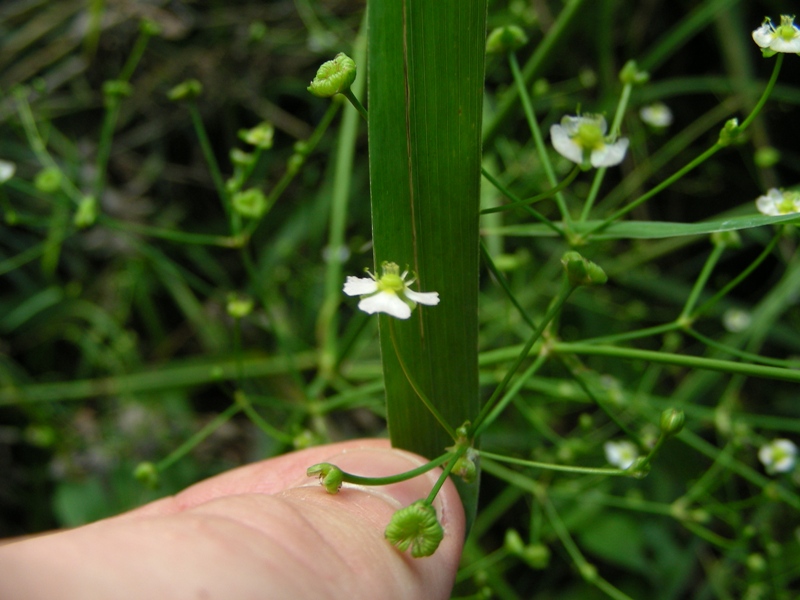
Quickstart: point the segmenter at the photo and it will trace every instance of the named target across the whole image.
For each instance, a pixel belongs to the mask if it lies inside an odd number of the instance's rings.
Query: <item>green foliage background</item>
[[[88,522],[129,508],[236,465],[321,441],[385,433],[384,395],[376,322],[339,294],[343,277],[373,268],[366,127],[350,107],[311,97],[305,89],[319,64],[339,51],[364,56],[363,2],[327,0],[146,3],[8,0],[0,8],[0,159],[16,163],[17,174],[0,191],[0,537]],[[624,435],[594,400],[600,399],[623,424],[645,436],[656,432],[660,410],[677,405],[687,413],[687,432],[667,443],[646,479],[579,476],[485,462],[479,511],[454,595],[492,594],[502,598],[790,598],[798,583],[798,472],[768,477],[756,457],[759,446],[774,437],[799,438],[796,371],[780,379],[730,374],[635,354],[639,351],[732,360],[736,358],[675,327],[621,345],[631,354],[589,353],[582,341],[670,324],[679,316],[711,251],[708,234],[726,220],[755,214],[754,199],[771,187],[797,185],[800,58],[789,55],[766,109],[742,139],[642,206],[580,252],[601,264],[611,279],[606,287],[576,292],[560,319],[558,337],[565,355],[583,362],[555,361],[521,380],[509,408],[483,435],[482,448],[516,457],[574,465],[604,466],[603,443]],[[531,41],[517,53],[542,131],[576,109],[613,115],[621,88],[617,73],[629,58],[651,73],[651,81],[635,90],[622,129],[632,144],[625,164],[607,171],[593,218],[602,218],[663,180],[714,144],[724,120],[750,112],[772,71],[749,37],[766,13],[776,19],[792,7],[777,1],[489,1],[488,28],[514,23],[524,28]],[[796,231],[790,225],[750,276],[694,324],[693,332],[796,370],[800,347],[799,278]],[[224,177],[232,175],[231,148],[247,149],[238,132],[269,120],[276,128],[274,147],[260,154],[250,181],[268,192],[287,184],[244,248],[237,247],[187,105],[167,101],[166,92],[188,77],[203,83],[196,107]],[[538,320],[557,292],[565,243],[520,211],[482,217],[482,239],[519,304]],[[487,58],[483,167],[522,199],[549,188],[505,59]],[[481,389],[488,395],[531,332],[484,264],[481,271],[479,360]],[[87,193],[101,183],[99,222],[84,230],[73,226],[74,204],[66,192],[44,193],[33,185],[42,166],[24,122],[25,103],[51,155],[77,189]],[[103,170],[104,82],[118,78],[138,41],[142,18],[158,23],[162,33],[150,39],[130,80],[132,92],[120,102],[107,168]],[[775,235],[771,225],[741,229],[742,248],[724,251],[699,299],[700,305],[754,262]],[[676,121],[666,133],[650,132],[637,116],[638,108],[657,99],[670,104]],[[237,323],[225,310],[231,292],[256,298],[254,313]],[[163,466],[157,490],[146,489],[130,475],[143,460]],[[750,313],[753,325],[741,332],[726,331],[721,318],[732,307]],[[592,177],[582,173],[569,189],[571,207],[589,194]],[[777,164],[760,167],[753,153],[767,146],[781,151]],[[484,180],[483,207],[508,201]],[[530,554],[513,554],[507,531],[518,530]],[[556,173],[562,179],[572,166],[551,152]],[[560,217],[552,201],[534,206],[556,222]],[[311,152],[295,145],[312,139]]]

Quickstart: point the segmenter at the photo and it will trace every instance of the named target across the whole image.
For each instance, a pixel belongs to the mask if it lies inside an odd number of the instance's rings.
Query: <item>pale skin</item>
[[[384,476],[412,469],[425,462],[418,456],[390,448],[385,440],[356,440],[301,451],[235,469],[133,511],[83,527],[0,545],[0,598],[28,599],[77,598],[84,600],[113,598],[182,599],[336,598],[357,599],[448,598],[453,584],[464,537],[464,513],[453,483],[446,481],[434,504],[446,536],[433,556],[417,560],[399,552],[384,539],[383,531],[394,511],[428,495],[439,469],[406,482],[371,489],[346,484],[338,495],[329,495],[317,480],[305,477],[306,468],[318,462],[330,462],[349,472],[367,476]]]

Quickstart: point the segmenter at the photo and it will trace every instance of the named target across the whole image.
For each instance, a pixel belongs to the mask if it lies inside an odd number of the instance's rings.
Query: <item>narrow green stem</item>
[[[130,53],[127,60],[120,73],[119,80],[127,82],[131,78],[143,55],[146,50],[147,46],[152,35],[147,27],[142,27],[133,48]]]
[[[515,54],[511,51],[508,56],[509,62],[513,76],[534,141],[547,178],[552,187],[557,187],[557,179],[548,154],[541,131],[535,116],[525,82],[523,77]],[[557,192],[555,196],[556,202],[563,219],[566,230],[570,231],[572,221],[563,194]]]
[[[577,164],[574,169],[567,175],[567,177],[554,187],[542,193],[526,199],[513,201],[512,203],[480,210],[481,215],[507,211],[515,208],[532,204],[551,197],[569,186],[580,171],[580,167]],[[496,179],[487,174],[486,170],[482,167],[482,172],[494,185],[497,181]],[[508,196],[508,194],[505,190],[498,187],[501,192]]]
[[[349,100],[352,105],[359,113],[365,121],[368,121],[368,114],[365,108],[352,91],[349,87],[346,91],[342,92],[342,95]]]
[[[787,360],[774,359],[762,356],[720,343],[708,337],[701,334],[691,327],[687,327],[684,331],[705,345],[720,352],[732,355],[740,359],[752,362],[781,368],[792,369],[800,369],[800,362]]]
[[[751,274],[772,252],[775,246],[782,236],[783,226],[779,226],[775,234],[769,243],[754,261],[745,269],[719,291],[692,313],[690,317],[693,320],[706,312]]]
[[[701,164],[710,158],[725,146],[719,143],[717,143],[693,160],[671,176],[647,192],[624,207],[620,209],[594,227],[583,233],[582,236],[587,237],[604,229],[609,225],[627,214],[680,179]]]
[[[496,388],[492,395],[482,408],[479,415],[472,424],[469,438],[477,438],[485,428],[484,421],[487,417],[505,390],[513,376],[527,357],[534,344],[538,341],[547,326],[560,312],[570,295],[576,289],[565,277],[559,294],[553,301],[544,317],[532,334],[513,364],[508,370],[500,384]]]
[[[559,226],[548,219],[543,215],[528,206],[529,201],[520,199],[509,190],[496,178],[484,168],[482,167],[481,171],[483,176],[499,191],[508,198],[512,200],[512,204],[503,206],[503,209],[512,206],[519,207],[525,210],[541,223],[556,232],[559,237],[564,237],[564,232]],[[485,212],[497,212],[488,208],[486,211],[481,211],[481,215]],[[545,192],[549,195],[552,190]]]
[[[190,233],[131,222],[122,221],[103,215],[98,215],[98,222],[108,227],[121,231],[172,241],[183,244],[215,246],[225,248],[241,248],[247,240],[241,235],[237,237]]]
[[[285,433],[269,424],[266,420],[259,415],[252,405],[247,394],[241,390],[237,390],[234,396],[236,403],[253,423],[267,435],[280,442],[287,445],[293,442],[292,436]]]
[[[218,415],[210,422],[193,435],[166,457],[160,461],[156,466],[157,471],[162,472],[177,462],[241,410],[240,406],[236,404],[232,404],[224,411]]]
[[[399,364],[409,384],[425,406],[454,441],[458,438],[453,429],[446,421],[434,404],[430,400],[413,379],[402,357],[398,347],[395,330],[394,319],[389,320],[390,327],[389,328],[391,341]]]
[[[749,364],[745,363],[664,352],[595,344],[554,342],[552,346],[552,351],[560,353],[572,353],[580,355],[594,355],[635,360],[640,360],[678,366],[685,366],[697,369],[752,376],[796,382],[800,382],[800,371],[769,366]]]
[[[480,243],[481,252],[485,263],[490,271],[504,291],[522,318],[532,329],[536,329],[536,325],[513,294],[505,277],[497,268],[483,240]]]
[[[425,464],[411,470],[401,473],[389,476],[381,477],[366,477],[353,474],[342,471],[343,478],[343,482],[369,486],[383,486],[406,481],[423,474],[441,465],[447,461],[453,456],[453,452],[447,452]]]
[[[607,468],[585,467],[554,464],[515,458],[480,450],[479,453],[482,458],[489,458],[500,462],[535,468],[539,468],[552,471],[599,475],[628,476],[631,474],[622,469]]]
[[[233,215],[229,197],[227,191],[221,170],[208,136],[197,105],[195,101],[191,100],[187,104],[195,132],[198,138],[203,155],[211,174],[213,182],[219,198],[230,220],[234,235],[239,232],[233,226]]]
[[[781,68],[784,57],[782,53],[777,54],[775,63],[772,74],[765,89],[756,105],[746,119],[739,127],[742,132],[748,127],[760,112],[770,96],[777,81]]]
[[[709,278],[724,252],[725,248],[724,244],[716,244],[707,259],[688,297],[684,307],[677,320],[681,323],[685,323],[689,321],[693,310]]]
[[[458,446],[454,451],[450,453],[450,458],[444,467],[442,472],[425,500],[426,504],[431,505],[443,485],[449,476],[456,463],[467,451],[469,447],[467,446]]]
[[[674,322],[665,324],[642,329],[623,333],[586,339],[581,341],[582,344],[611,344],[663,334],[680,328],[679,324]]]

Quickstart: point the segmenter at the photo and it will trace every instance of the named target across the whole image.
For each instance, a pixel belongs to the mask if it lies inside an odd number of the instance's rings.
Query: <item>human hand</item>
[[[433,599],[449,597],[460,556],[464,533],[464,514],[455,486],[448,479],[434,503],[446,536],[432,557],[415,559],[391,546],[382,534],[394,511],[428,495],[439,469],[401,483],[369,488],[346,484],[337,495],[329,495],[316,479],[304,476],[308,466],[327,461],[349,472],[367,476],[384,476],[409,470],[426,462],[416,455],[392,449],[385,440],[357,440],[307,449],[239,468],[199,483],[177,494],[124,514],[75,529],[36,537],[0,546],[0,598],[18,599],[59,598],[110,598],[229,599],[262,598]]]

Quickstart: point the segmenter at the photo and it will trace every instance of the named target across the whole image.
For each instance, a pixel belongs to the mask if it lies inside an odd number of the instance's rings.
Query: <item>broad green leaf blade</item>
[[[483,88],[486,0],[409,0],[392,2],[372,0],[369,4],[369,147],[374,249],[377,269],[383,261],[392,261],[417,273],[416,290],[440,292],[441,303],[435,307],[418,307],[407,321],[392,321],[398,348],[414,382],[424,391],[453,430],[478,413],[477,319],[479,246],[478,242],[481,118]],[[430,414],[412,388],[397,359],[390,333],[390,317],[381,316],[380,331],[391,443],[432,458],[442,453],[454,441]],[[473,484],[469,492],[461,491],[469,514],[477,496],[477,484]]]

